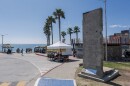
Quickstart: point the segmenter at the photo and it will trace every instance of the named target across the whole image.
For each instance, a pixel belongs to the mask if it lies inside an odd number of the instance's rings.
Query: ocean
[[[26,48],[32,48],[32,51],[34,51],[34,47],[39,46],[46,46],[46,44],[11,44],[12,47],[15,47],[11,50],[14,52],[16,52],[16,50],[18,47],[21,51],[22,48],[25,52],[26,50]],[[2,46],[1,48],[2,45],[0,43],[0,53],[2,50]]]

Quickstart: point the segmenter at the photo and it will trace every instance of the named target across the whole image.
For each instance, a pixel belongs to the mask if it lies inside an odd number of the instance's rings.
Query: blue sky
[[[81,28],[81,32],[79,35],[79,36],[82,40],[82,17],[83,13],[100,7],[104,7],[104,5],[103,0],[0,0],[0,34],[9,34],[4,36],[4,43],[9,43],[14,44],[12,43],[19,44],[28,44],[32,43],[37,44],[45,44],[46,42],[46,37],[43,33],[43,29],[44,23],[47,17],[51,15],[55,10],[57,8],[61,8],[65,13],[65,15],[66,19],[62,19],[61,22],[61,27],[62,31],[67,31],[67,28],[70,27],[78,26]],[[107,3],[107,9],[108,29],[108,35],[118,32],[125,29],[129,29],[130,25],[130,10],[129,8],[130,0],[108,0]],[[54,24],[53,23],[54,29],[54,38],[55,42],[58,41],[58,23]],[[67,42],[68,43],[69,41],[69,35],[66,36]],[[75,38],[75,34],[74,35],[73,33],[72,38]],[[1,42],[1,36],[0,38],[0,44]]]

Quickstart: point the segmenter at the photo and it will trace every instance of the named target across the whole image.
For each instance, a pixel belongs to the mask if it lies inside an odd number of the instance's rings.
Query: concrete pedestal
[[[103,70],[104,70],[104,74],[102,78],[98,77],[96,74],[92,73],[91,74],[92,70],[90,73],[85,71],[87,70],[85,69],[84,69],[81,71],[82,72],[77,75],[84,78],[85,78],[94,80],[102,82],[107,82],[116,77],[119,75],[119,71],[111,68],[104,67]]]

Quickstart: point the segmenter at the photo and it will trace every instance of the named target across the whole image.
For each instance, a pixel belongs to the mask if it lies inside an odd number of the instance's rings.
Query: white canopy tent
[[[64,43],[60,41],[58,42],[53,44],[49,46],[47,46],[47,51],[54,51],[52,52],[57,51],[61,51],[62,53],[62,55],[72,55],[72,46]]]
[[[58,42],[53,44],[49,46],[47,46],[47,49],[71,49],[72,47],[72,46],[64,43],[60,41]]]

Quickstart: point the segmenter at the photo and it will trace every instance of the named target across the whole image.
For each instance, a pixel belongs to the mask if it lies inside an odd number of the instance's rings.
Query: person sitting
[[[58,59],[59,57],[59,52],[55,53],[54,60],[53,58],[54,61]]]
[[[61,52],[57,52],[55,56],[55,59],[53,60],[61,61],[62,59],[62,53]]]
[[[62,52],[60,50],[59,57],[59,61],[63,62],[64,61],[64,57],[62,56]]]

